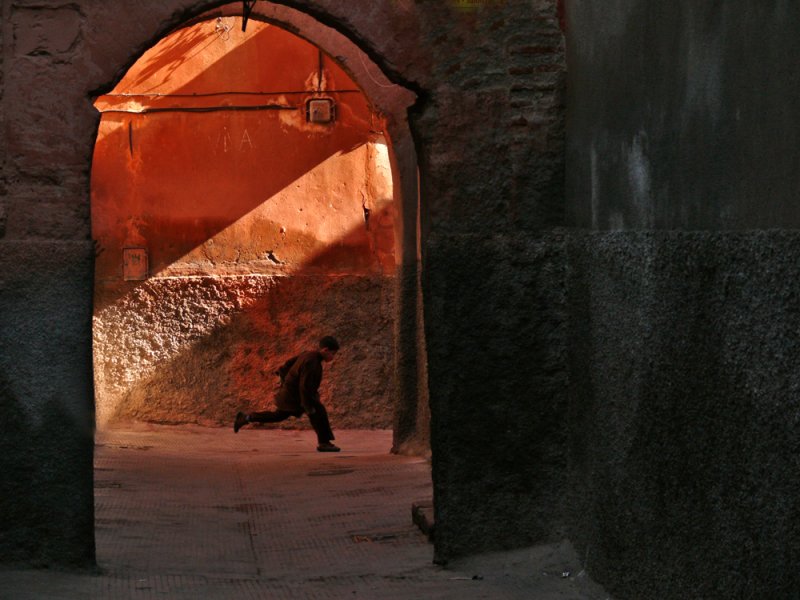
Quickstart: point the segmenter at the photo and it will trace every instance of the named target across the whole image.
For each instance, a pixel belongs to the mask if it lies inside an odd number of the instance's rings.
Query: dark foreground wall
[[[0,556],[4,562],[19,562],[42,566],[50,564],[88,566],[94,562],[92,458],[93,426],[90,347],[87,343],[90,333],[93,247],[88,243],[2,241],[0,246],[0,439]]]
[[[599,233],[574,240],[571,246],[571,297],[574,309],[571,331],[571,444],[572,476],[579,499],[574,506],[573,542],[587,555],[590,573],[621,598],[795,598],[800,579],[794,566],[800,557],[800,483],[796,476],[800,446],[800,371],[796,368],[800,347],[800,290],[796,278],[800,263],[800,233]]]
[[[800,92],[800,75],[790,57],[800,54],[800,4],[778,0],[713,2],[626,0],[614,2],[568,0],[568,68],[569,74],[567,211],[571,225],[596,229],[751,229],[799,227],[800,204],[796,201],[800,106],[795,100]]]
[[[566,378],[563,291],[563,257],[557,233],[541,233],[563,221],[563,100],[564,66],[563,41],[554,1],[479,2],[459,13],[450,2],[424,2],[423,35],[431,44],[436,87],[430,100],[412,122],[418,141],[423,209],[423,288],[431,416],[431,440],[436,530],[436,558],[443,561],[460,555],[532,544],[559,537],[565,477],[564,428]]]
[[[562,537],[567,483],[566,428],[566,300],[564,292],[565,256],[563,236],[555,233],[523,240],[506,237],[484,240],[444,238],[429,246],[428,265],[436,274],[430,277],[428,314],[438,316],[438,334],[429,337],[432,405],[433,472],[435,491],[437,558],[441,560],[470,553],[531,545]],[[484,255],[492,256],[491,269],[485,266]],[[473,253],[477,243],[485,254]]]
[[[570,242],[570,455],[574,497],[571,537],[588,557],[589,572],[619,598],[651,599],[722,598],[795,598],[800,584],[795,566],[800,552],[798,461],[800,306],[797,172],[800,113],[800,79],[787,56],[797,56],[800,5],[780,1],[707,3],[625,0],[618,2],[568,2],[568,106],[567,195],[569,223],[595,232],[575,231]]]

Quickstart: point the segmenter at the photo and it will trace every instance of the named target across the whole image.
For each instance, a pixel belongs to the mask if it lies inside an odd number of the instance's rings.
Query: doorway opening
[[[418,305],[419,287],[409,286],[408,270],[418,270],[415,156],[402,112],[414,101],[412,93],[392,84],[350,43],[348,70],[312,42],[277,25],[289,21],[294,32],[323,27],[298,12],[263,2],[244,26],[236,4],[206,13],[166,35],[136,61],[113,89],[94,103],[102,114],[93,160],[91,191],[93,237],[97,244],[93,338],[97,428],[132,421],[229,427],[237,409],[253,410],[269,405],[277,380],[273,372],[286,358],[314,346],[322,335],[336,335],[344,350],[326,372],[322,398],[336,428],[395,429],[394,449],[418,451],[428,438],[427,397],[418,396],[420,373],[407,374],[408,354],[420,351],[419,328],[407,324],[420,316],[406,307]],[[325,40],[334,44],[336,33],[324,32]]]

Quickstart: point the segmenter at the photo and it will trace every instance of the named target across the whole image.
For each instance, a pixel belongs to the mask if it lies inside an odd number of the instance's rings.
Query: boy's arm
[[[300,374],[299,389],[301,405],[307,414],[312,415],[316,412],[315,405],[319,403],[319,395],[318,391],[321,381],[322,372],[321,366],[310,364],[307,360],[300,368]]]
[[[289,359],[280,367],[273,373],[279,376],[281,384],[282,385],[284,381],[286,376],[291,368],[297,360],[297,356],[296,356]]]

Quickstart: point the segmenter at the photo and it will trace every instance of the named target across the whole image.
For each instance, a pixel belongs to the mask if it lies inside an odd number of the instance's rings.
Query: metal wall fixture
[[[312,98],[306,101],[306,118],[307,122],[321,124],[331,124],[335,119],[335,104],[331,98]]]

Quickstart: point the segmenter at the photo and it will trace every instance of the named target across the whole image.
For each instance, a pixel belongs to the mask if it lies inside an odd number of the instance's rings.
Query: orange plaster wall
[[[308,42],[274,26],[252,20],[242,33],[239,18],[204,21],[172,33],[143,55],[113,91],[95,102],[102,115],[92,169],[92,222],[99,253],[96,260],[95,365],[98,423],[128,418],[173,422],[224,423],[245,397],[262,396],[270,383],[261,372],[267,363],[308,346],[325,332],[338,335],[362,356],[372,356],[382,364],[360,364],[358,377],[347,365],[327,379],[350,400],[330,398],[333,412],[350,425],[386,426],[391,420],[391,383],[385,369],[391,366],[391,280],[395,266],[391,171],[380,120],[345,72]],[[149,262],[148,281],[123,280],[123,248],[145,248]],[[306,123],[305,102],[314,96],[334,99],[337,120],[325,125]],[[388,384],[378,389],[369,375],[371,369]]]
[[[391,180],[384,141],[376,129],[381,124],[347,75],[327,57],[323,57],[322,93],[317,93],[320,56],[316,47],[276,27],[253,21],[245,34],[234,26],[220,37],[213,19],[170,35],[142,57],[110,95],[97,102],[101,110],[187,109],[232,106],[275,105],[295,108],[206,112],[105,112],[102,118],[94,158],[92,180],[93,235],[103,250],[98,260],[97,275],[102,282],[120,277],[123,247],[147,247],[152,274],[180,271],[182,266],[213,271],[237,262],[267,260],[267,267],[301,268],[324,249],[347,238],[346,261],[339,252],[331,268],[350,271],[393,270],[393,227],[366,227],[364,207],[373,216],[390,208]],[[305,100],[320,95],[336,100],[337,120],[331,125],[307,124],[305,118]],[[190,55],[180,62],[178,50]],[[259,91],[257,97],[240,94]]]

